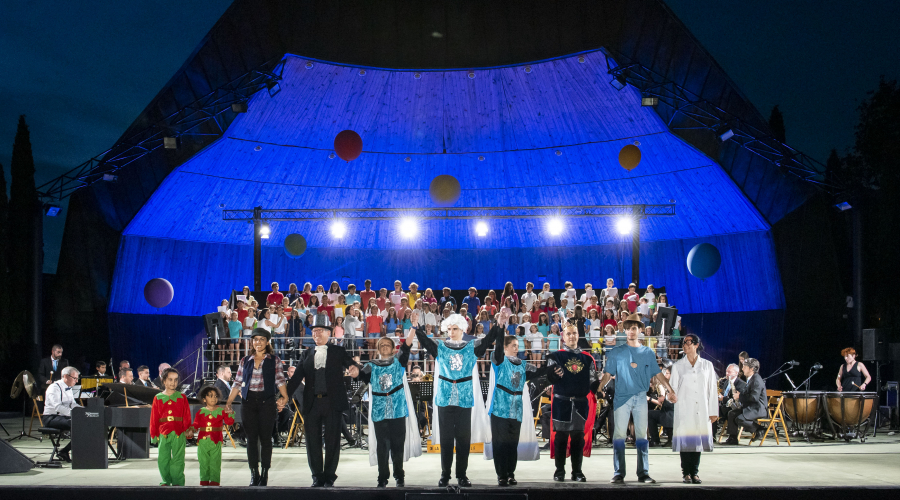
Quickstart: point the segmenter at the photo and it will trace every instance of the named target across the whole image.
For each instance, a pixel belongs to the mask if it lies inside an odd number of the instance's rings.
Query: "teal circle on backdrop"
[[[302,235],[294,233],[286,236],[284,243],[284,250],[288,257],[295,258],[299,258],[307,250],[307,241]]]

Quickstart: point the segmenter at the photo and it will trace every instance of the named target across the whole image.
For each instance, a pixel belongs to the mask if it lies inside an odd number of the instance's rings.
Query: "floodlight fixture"
[[[659,101],[658,97],[644,96],[641,100],[641,106],[646,107],[654,107],[658,105]]]
[[[851,209],[852,207],[847,201],[843,201],[843,202],[838,203],[834,206],[837,208],[841,211],[845,211]]]
[[[268,222],[262,222],[259,229],[259,234],[262,239],[268,239],[271,233],[271,228]]]
[[[610,82],[613,87],[620,91],[627,86],[627,82],[624,76],[620,75],[616,75]]]
[[[553,218],[548,221],[547,227],[548,231],[552,236],[557,236],[561,234],[564,226],[562,220],[558,218]]]
[[[344,237],[347,231],[346,223],[338,220],[332,223],[330,230],[333,237],[339,239]]]
[[[165,150],[166,149],[177,149],[179,144],[178,145],[179,142],[177,137],[164,137],[163,142]]]
[[[481,221],[479,221],[476,225],[475,229],[478,236],[483,237],[487,235],[488,231],[488,226],[485,222]]]
[[[51,217],[55,217],[60,213],[61,207],[57,205],[52,204],[48,204],[44,206],[44,215]]]
[[[406,238],[411,238],[415,236],[418,232],[418,223],[415,218],[409,217],[404,217],[400,222],[399,227],[400,235]]]
[[[634,225],[633,220],[628,217],[621,217],[616,223],[616,228],[619,233],[623,235],[627,235],[632,233]]]
[[[236,113],[246,113],[248,110],[248,105],[246,101],[241,101],[243,102],[237,102],[232,104],[231,107],[232,111]]]
[[[732,138],[735,134],[733,129],[730,127],[724,127],[718,131],[718,136],[721,142],[725,142]]]

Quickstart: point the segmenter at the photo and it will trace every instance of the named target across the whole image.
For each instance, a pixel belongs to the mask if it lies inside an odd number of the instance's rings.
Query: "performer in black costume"
[[[301,382],[305,382],[301,412],[304,418],[307,457],[313,480],[312,487],[332,487],[337,477],[336,472],[340,454],[340,445],[342,414],[349,406],[343,379],[345,368],[351,377],[358,377],[360,368],[343,347],[328,343],[332,329],[325,315],[317,315],[314,319],[312,331],[316,346],[302,353],[294,375],[287,384],[287,394],[293,394]],[[282,409],[288,403],[288,399],[278,399],[278,408]],[[323,448],[323,431],[324,433],[324,462],[322,452]]]
[[[563,334],[564,348],[549,354],[547,360],[548,379],[553,385],[551,409],[552,418],[551,429],[551,454],[555,461],[554,481],[564,481],[567,450],[571,457],[571,480],[581,482],[587,481],[582,470],[583,456],[590,456],[591,444],[590,438],[596,409],[596,400],[594,394],[599,381],[599,375],[593,357],[579,347],[578,326],[570,321],[565,327]]]

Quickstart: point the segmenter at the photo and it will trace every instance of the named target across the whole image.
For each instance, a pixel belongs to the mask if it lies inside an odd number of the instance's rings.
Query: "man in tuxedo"
[[[141,385],[146,387],[157,388],[149,378],[149,367],[145,365],[142,365],[137,368],[138,378],[134,380],[133,385]]]
[[[50,357],[42,359],[40,363],[37,376],[40,389],[42,392],[52,383],[61,379],[61,373],[63,369],[69,366],[68,360],[62,358],[63,348],[61,345],[57,344],[52,347]]]
[[[301,383],[305,383],[301,408],[306,434],[307,444],[306,448],[309,467],[313,478],[312,487],[332,487],[337,477],[335,473],[339,459],[342,415],[343,411],[350,408],[343,380],[345,368],[353,378],[358,376],[360,367],[346,351],[343,347],[328,343],[333,328],[325,315],[315,315],[311,329],[315,344],[314,348],[303,351],[296,369],[287,386],[286,391],[288,395],[293,395]],[[289,402],[280,398],[278,404],[279,411]],[[323,430],[325,454],[323,462]]]
[[[93,376],[100,378],[104,378],[108,377],[107,370],[107,365],[105,361],[97,361],[95,365],[95,373]]]
[[[226,365],[220,365],[216,371],[216,379],[213,386],[218,389],[221,394],[231,394],[232,388],[232,371],[230,367]],[[240,395],[236,396],[236,400],[240,401]]]
[[[728,429],[729,437],[725,444],[734,445],[738,444],[737,436],[741,426],[753,432],[751,442],[756,439],[759,431],[762,427],[756,424],[755,419],[767,417],[767,398],[765,384],[758,372],[760,366],[758,360],[749,357],[743,364],[742,369],[743,373],[747,379],[746,386],[743,391],[735,390],[734,395],[735,400],[739,402],[739,407],[728,412]]]
[[[123,384],[130,385],[133,383],[134,379],[133,371],[129,368],[123,368],[119,370],[118,376],[119,382]]]

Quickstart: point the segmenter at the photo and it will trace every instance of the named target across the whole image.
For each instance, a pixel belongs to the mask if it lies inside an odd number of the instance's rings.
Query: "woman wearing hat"
[[[669,383],[679,396],[674,412],[672,450],[680,453],[684,483],[701,484],[698,474],[701,451],[713,452],[713,442],[712,425],[718,418],[718,399],[717,378],[712,363],[708,360],[700,358],[699,353],[704,349],[698,335],[689,334],[684,337],[682,344],[685,356],[672,365]]]
[[[253,329],[251,341],[253,352],[241,360],[233,386],[226,403],[226,412],[232,412],[231,404],[240,392],[242,399],[241,423],[247,438],[247,452],[251,473],[251,486],[267,486],[268,472],[271,465],[272,447],[271,437],[277,416],[276,391],[285,402],[289,400],[286,388],[286,380],[282,370],[282,362],[274,353],[270,344],[271,334],[268,330],[261,328]],[[262,472],[258,467],[261,460]]]

